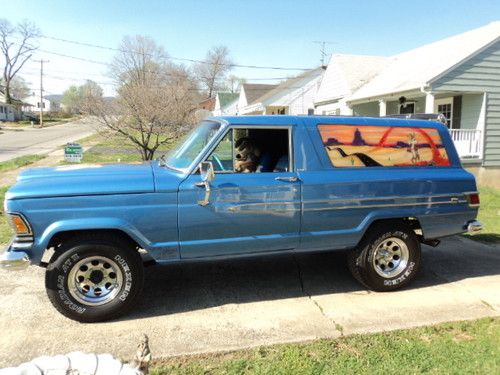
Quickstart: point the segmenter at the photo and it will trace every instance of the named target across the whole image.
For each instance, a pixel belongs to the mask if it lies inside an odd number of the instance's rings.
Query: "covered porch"
[[[365,100],[354,101],[349,103],[354,115],[363,116],[388,116],[397,114],[434,113],[440,113],[444,115],[449,131],[461,160],[472,159],[478,161],[483,159],[483,152],[485,121],[486,94],[474,92],[439,92],[427,91],[423,90],[395,93]]]

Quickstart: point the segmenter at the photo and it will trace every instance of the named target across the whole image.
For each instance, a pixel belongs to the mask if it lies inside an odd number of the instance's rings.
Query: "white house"
[[[251,114],[245,109],[254,104],[256,101],[258,99],[268,92],[277,87],[277,85],[269,84],[259,84],[243,83],[240,88],[239,96],[237,106],[237,110],[236,114]]]
[[[320,114],[327,105],[340,109],[340,114],[350,114],[366,116],[382,116],[394,114],[429,113],[441,113],[445,115],[450,132],[463,162],[482,169],[495,167],[500,171],[500,22],[494,22],[485,26],[414,49],[389,58],[381,58],[375,63],[368,58],[365,77],[366,81],[356,88],[356,84],[347,87],[333,83],[337,81],[349,81],[349,73],[339,68],[334,55],[332,68],[328,68],[316,99],[316,112]]]
[[[311,114],[314,112],[314,100],[324,71],[321,67],[305,72],[296,77],[285,80],[275,87],[254,100],[246,106],[239,108],[241,114],[286,114],[290,115]]]
[[[40,112],[40,108],[42,105],[42,110],[44,113],[60,109],[53,109],[50,100],[44,97],[42,103],[41,101],[40,94],[33,91],[30,95],[23,99],[23,102],[28,105],[23,106],[23,112]]]
[[[21,117],[21,113],[20,108],[23,103],[19,100],[15,98],[12,98],[12,104],[7,104],[6,101],[5,94],[2,87],[0,87],[0,121],[13,121],[17,120]]]
[[[239,99],[239,93],[224,93],[220,92],[216,94],[215,108],[214,106],[213,115],[218,116],[235,115],[237,112],[238,103]]]
[[[352,115],[352,109],[347,105],[346,101],[355,91],[375,77],[375,75],[381,71],[389,59],[388,57],[336,54],[331,57],[318,91],[314,100],[315,114],[326,115]]]

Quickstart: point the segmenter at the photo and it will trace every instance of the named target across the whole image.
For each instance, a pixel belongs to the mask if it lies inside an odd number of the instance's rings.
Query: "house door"
[[[446,119],[446,121],[447,127],[451,129],[453,126],[453,99],[451,96],[450,98],[436,99],[435,101],[435,105],[434,112],[437,113],[441,113]]]

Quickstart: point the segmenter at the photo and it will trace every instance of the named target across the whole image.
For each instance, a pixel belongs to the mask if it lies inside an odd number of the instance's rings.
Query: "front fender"
[[[54,222],[46,228],[40,236],[37,236],[31,252],[31,256],[32,262],[36,264],[40,262],[43,253],[54,235],[63,232],[79,230],[119,230],[130,236],[141,247],[148,251],[151,250],[152,246],[151,242],[143,236],[141,232],[130,223],[122,219],[109,217],[110,218],[104,218],[99,218],[69,219]]]

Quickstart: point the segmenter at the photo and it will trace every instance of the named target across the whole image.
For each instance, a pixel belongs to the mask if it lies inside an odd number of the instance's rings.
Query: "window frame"
[[[269,130],[287,130],[288,134],[288,149],[289,157],[288,166],[289,172],[270,172],[260,173],[256,172],[252,173],[247,173],[250,175],[256,173],[265,175],[269,174],[284,173],[290,173],[295,172],[295,168],[293,148],[293,126],[291,125],[278,126],[268,125],[229,125],[224,131],[223,135],[220,138],[210,149],[208,149],[206,154],[202,161],[208,161],[213,152],[224,139],[229,131],[232,131],[232,135],[231,139],[232,145],[233,171],[214,171],[215,174],[234,174],[241,175],[245,173],[235,172],[234,167],[234,153],[235,131],[233,130],[240,129],[246,129]],[[199,168],[195,168],[194,172],[198,173]]]
[[[453,106],[454,98],[452,97],[445,97],[447,98],[443,98],[435,99],[434,104],[434,112],[439,114],[438,109],[439,105],[450,105],[450,116],[448,129],[454,129],[453,124],[454,123],[453,118]]]

